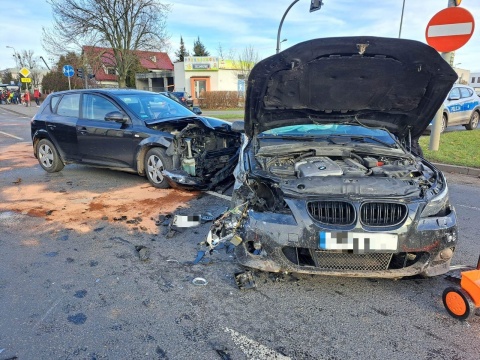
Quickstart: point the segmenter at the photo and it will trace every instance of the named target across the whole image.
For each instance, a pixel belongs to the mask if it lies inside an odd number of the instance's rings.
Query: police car
[[[465,85],[455,84],[450,91],[444,102],[442,121],[441,132],[445,130],[447,126],[463,125],[468,130],[473,130],[477,128],[480,117],[480,99],[472,87]],[[428,133],[433,127],[433,119],[427,130]]]

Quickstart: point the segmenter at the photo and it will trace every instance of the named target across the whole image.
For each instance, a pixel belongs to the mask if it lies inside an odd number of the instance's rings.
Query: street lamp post
[[[281,43],[282,43],[287,41],[286,37],[285,39],[284,39],[280,41],[279,50],[282,50],[280,49]]]
[[[43,57],[44,56],[40,56],[40,58],[44,63],[48,70],[51,71],[51,70],[47,63]]]
[[[278,54],[280,50],[280,38],[281,30],[283,23],[284,20],[286,16],[289,11],[299,0],[294,0],[286,10],[282,17],[281,22],[280,22],[277,34],[277,40],[276,53]]]
[[[21,58],[18,53],[18,56],[16,50],[14,47],[10,46],[7,45],[6,48],[10,48],[13,49],[14,54],[13,55],[15,59],[15,65],[17,69],[17,71],[19,71],[21,66],[22,66]],[[17,72],[18,80],[20,80],[20,76]],[[17,65],[20,64],[20,67]],[[21,87],[20,85],[20,89],[21,91]]]
[[[13,54],[14,52],[13,56],[15,57],[15,61],[17,68],[19,62],[21,67],[22,63],[21,65],[21,59],[19,55],[17,55],[17,53],[14,47],[10,46],[7,45],[6,48],[10,48],[13,49]]]
[[[285,39],[280,42],[280,38],[281,30],[283,23],[284,20],[286,16],[289,11],[299,0],[294,0],[286,10],[282,17],[281,22],[280,22],[277,34],[277,40],[276,53],[278,54],[280,50],[280,43],[286,41],[286,39]],[[310,12],[312,12],[320,9],[322,5],[323,5],[322,0],[310,0],[311,4],[310,5]]]
[[[398,38],[401,38],[402,27],[403,21],[404,12],[405,4],[405,0],[403,0],[403,3],[401,15],[401,19],[399,29],[399,33]]]

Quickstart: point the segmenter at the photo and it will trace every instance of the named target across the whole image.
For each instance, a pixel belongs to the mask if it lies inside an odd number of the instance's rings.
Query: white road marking
[[[241,334],[234,330],[225,327],[224,331],[230,334],[234,343],[244,352],[248,359],[263,360],[270,360],[274,359],[279,360],[290,360],[291,358],[283,355]]]
[[[466,205],[463,205],[455,204],[455,206],[462,207],[475,210],[480,211],[480,208],[479,207],[475,207]]]
[[[229,196],[217,193],[213,191],[206,191],[207,194],[215,196],[223,199],[226,200],[230,201],[231,200],[231,196]]]
[[[24,140],[24,139],[8,133],[1,131],[0,130],[0,134],[2,134],[6,136],[14,138],[20,140]]]
[[[433,25],[428,28],[428,32],[427,36],[430,37],[451,36],[458,35],[469,35],[472,33],[473,25],[470,21],[467,23],[448,24],[442,25]]]

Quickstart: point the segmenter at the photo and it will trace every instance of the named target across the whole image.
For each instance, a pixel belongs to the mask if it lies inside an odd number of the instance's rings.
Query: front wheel
[[[61,171],[64,167],[64,164],[60,158],[57,151],[54,146],[48,139],[42,139],[38,141],[36,148],[36,152],[37,158],[40,164],[44,170],[50,173]]]
[[[464,127],[468,130],[473,130],[477,128],[479,121],[480,116],[479,112],[475,111],[471,115],[469,123]]]
[[[169,187],[168,183],[162,173],[163,170],[167,170],[173,168],[172,159],[166,155],[165,150],[161,148],[151,148],[147,153],[145,157],[145,162],[146,176],[149,181],[154,187],[159,188],[165,189]]]
[[[445,130],[447,126],[447,118],[446,114],[443,114],[442,117],[442,121],[441,128],[440,132],[443,133]]]

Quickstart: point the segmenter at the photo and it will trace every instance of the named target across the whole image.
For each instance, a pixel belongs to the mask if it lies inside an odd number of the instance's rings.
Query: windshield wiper
[[[364,142],[368,143],[369,142],[364,140],[368,139],[383,145],[389,148],[397,148],[396,144],[395,143],[391,144],[381,140],[375,137],[367,135],[356,135],[341,134],[337,135],[332,135],[329,137],[335,144],[334,138],[348,138],[354,141],[361,140]]]
[[[328,137],[324,136],[308,135],[297,135],[280,134],[276,135],[263,135],[259,138],[264,139],[281,139],[296,140],[300,140],[311,141],[318,140],[331,141]]]

